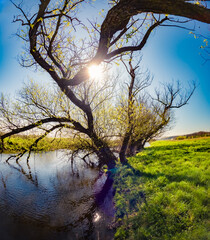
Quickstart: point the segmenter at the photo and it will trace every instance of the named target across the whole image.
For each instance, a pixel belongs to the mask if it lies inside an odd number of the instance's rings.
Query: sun
[[[95,79],[100,79],[102,76],[103,71],[102,66],[96,65],[97,64],[93,64],[89,66],[88,69],[89,74],[90,78]]]

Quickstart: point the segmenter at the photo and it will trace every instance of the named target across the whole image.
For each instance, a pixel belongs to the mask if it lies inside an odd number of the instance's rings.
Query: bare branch
[[[147,31],[140,43],[139,45],[135,46],[131,46],[123,47],[113,51],[113,52],[107,54],[105,58],[105,59],[109,59],[124,52],[137,51],[141,50],[145,45],[151,33],[156,27],[160,25],[169,18],[167,17],[166,17],[161,20],[162,21],[157,22],[151,26],[150,27]]]

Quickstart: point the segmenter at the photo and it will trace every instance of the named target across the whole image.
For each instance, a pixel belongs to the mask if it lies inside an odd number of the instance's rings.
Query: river
[[[100,191],[106,178],[105,174],[100,177],[97,169],[88,168],[80,159],[75,159],[74,174],[66,151],[54,151],[52,152],[32,154],[29,160],[29,165],[26,164],[25,156],[16,163],[15,159],[10,159],[8,163],[5,161],[9,155],[4,153],[0,157],[0,239],[3,240],[61,240],[94,239],[109,240],[113,239],[114,233],[110,226],[114,216],[114,206],[112,196],[112,189],[110,189],[105,199],[97,205],[95,199],[96,194]]]

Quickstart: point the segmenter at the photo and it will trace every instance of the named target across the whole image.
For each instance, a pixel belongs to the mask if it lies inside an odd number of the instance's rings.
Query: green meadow
[[[115,194],[116,217],[116,229],[115,239],[161,240],[205,240],[210,239],[209,229],[210,225],[208,216],[209,194],[208,188],[210,175],[210,138],[199,139],[174,141],[156,141],[152,143],[150,147],[145,149],[144,151],[129,159],[130,166],[120,166],[119,170],[115,178],[116,196]]]

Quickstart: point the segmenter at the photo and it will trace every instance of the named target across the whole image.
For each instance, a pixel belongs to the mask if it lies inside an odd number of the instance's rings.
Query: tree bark
[[[131,133],[129,131],[124,137],[122,145],[120,151],[119,155],[120,159],[120,161],[122,164],[126,164],[127,163],[126,152],[130,137]]]
[[[105,58],[109,48],[110,42],[113,36],[116,32],[124,29],[128,23],[131,17],[138,14],[146,12],[150,12],[160,14],[167,14],[184,17],[196,20],[207,23],[210,23],[210,9],[205,8],[199,5],[190,3],[184,0],[150,0],[122,0],[112,8],[109,11],[101,27],[100,39],[97,53],[95,59],[96,63],[98,61],[99,63]]]
[[[139,140],[133,141],[131,142],[128,147],[127,155],[130,156],[135,156],[137,152],[139,152],[143,150],[144,148],[145,143],[144,139],[137,139]]]
[[[109,170],[115,168],[116,164],[117,158],[113,153],[110,148],[107,144],[106,142],[105,142],[101,139],[94,133],[90,133],[92,134],[89,136],[92,140],[96,148],[95,152],[97,155],[99,159],[99,166],[104,166],[102,165],[106,164]]]
[[[145,143],[143,142],[139,143],[137,143],[136,148],[136,152],[141,152],[144,148]]]
[[[129,156],[134,156],[136,153],[136,146],[135,142],[131,142],[128,146],[126,155]]]
[[[202,6],[203,5],[198,5],[190,2],[186,0],[175,0],[177,1],[171,0],[134,0],[128,1],[130,0],[125,0],[125,2],[129,2],[133,7],[135,9],[139,12],[137,13],[144,12],[150,12],[163,14],[167,14],[184,17],[196,20],[207,23],[210,23],[210,9],[208,9]]]

